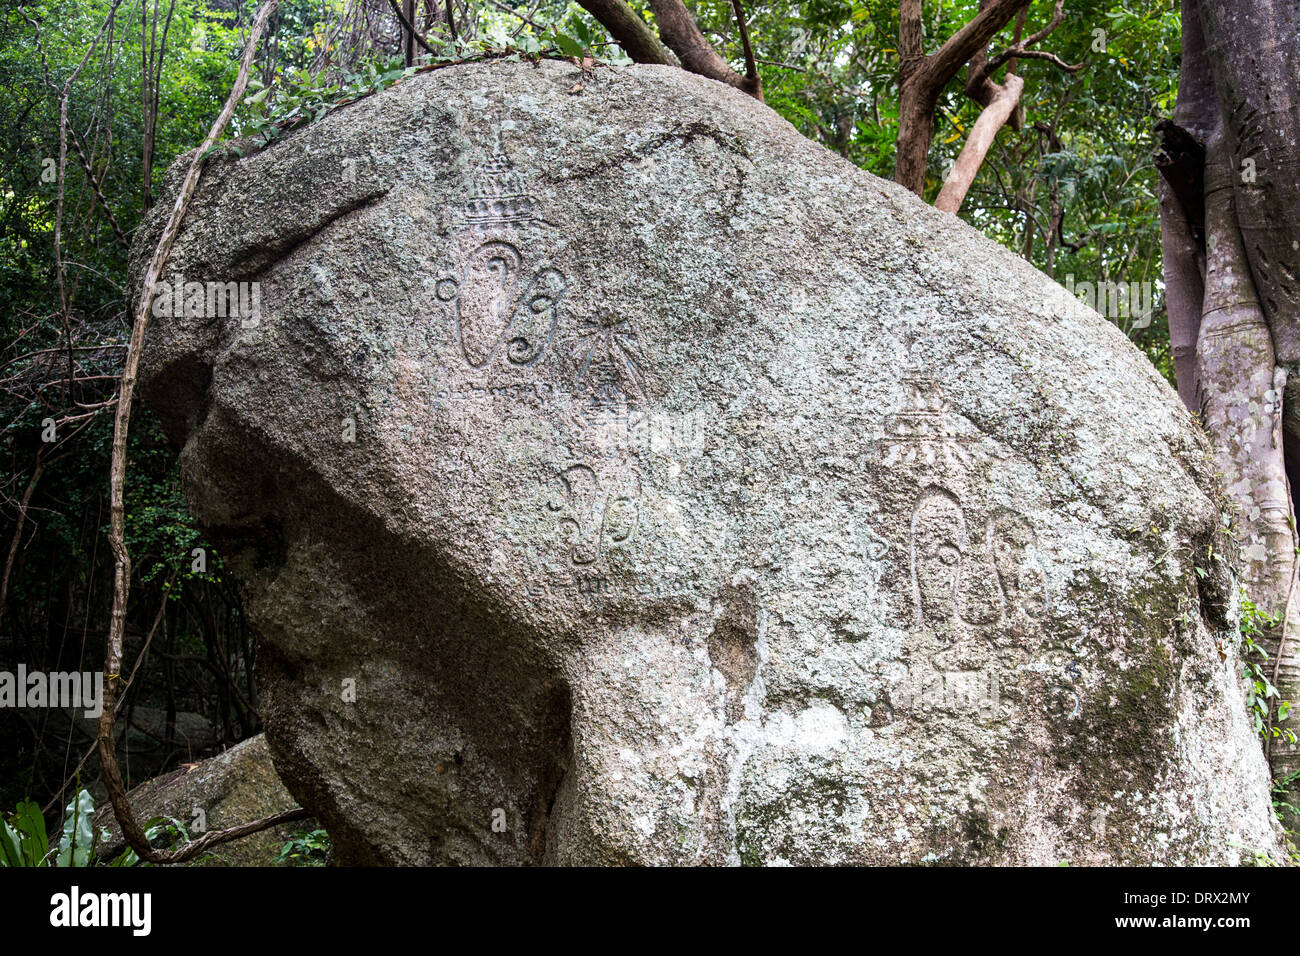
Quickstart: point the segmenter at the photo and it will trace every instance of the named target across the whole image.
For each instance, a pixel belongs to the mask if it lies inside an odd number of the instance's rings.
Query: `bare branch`
[[[1077,64],[1068,64],[1057,55],[1047,51],[1023,50],[1008,51],[1007,59],[1034,59],[1048,62],[1068,73],[1074,74],[1082,70],[1087,66],[1087,62],[1081,62]]]
[[[1044,60],[1071,74],[1076,73],[1083,69],[1086,63],[1069,65],[1054,53],[1030,49],[1052,34],[1064,19],[1064,0],[1057,0],[1051,19],[1044,28],[1022,41],[1018,41],[1000,54],[987,62],[968,85],[979,85],[1004,64],[1017,59],[1035,59]]]
[[[994,99],[981,113],[935,203],[937,209],[955,214],[959,209],[998,132],[1019,104],[1024,84],[1023,77],[1010,73]]]
[[[540,31],[545,31],[545,27],[537,22],[528,15],[516,10],[497,0],[488,0],[492,5],[506,13],[516,18]]]
[[[746,76],[747,90],[752,90],[751,94],[761,101],[763,98],[761,88],[761,77],[758,71],[747,23],[743,7],[742,0],[732,0],[734,10],[742,43],[746,65]]]
[[[757,84],[735,72],[702,34],[694,18],[681,0],[649,0],[664,41],[677,55],[683,67],[689,71],[727,84],[761,99],[761,90]]]
[[[1029,6],[1030,0],[991,0],[988,4],[970,21],[950,37],[938,51],[926,57],[919,71],[924,74],[927,85],[936,84],[935,95],[977,51],[984,49],[996,34],[1024,7]]]
[[[395,0],[389,0],[390,5],[402,26],[426,52],[436,55],[435,51],[431,48],[424,38],[417,32],[412,24],[403,13]]]
[[[0,581],[0,620],[3,620],[6,611],[10,578],[22,537],[32,495],[45,467],[42,457],[49,445],[43,445],[37,454],[34,468],[20,503],[16,526],[4,568],[3,577]]]
[[[624,0],[578,0],[579,4],[606,28],[614,39],[635,62],[665,65],[679,65],[676,59],[650,27]]]
[[[203,143],[194,153],[143,280],[123,372],[116,411],[110,475],[110,543],[115,559],[113,606],[106,649],[103,710],[97,732],[103,778],[123,837],[142,859],[156,863],[173,863],[192,858],[209,846],[308,815],[303,810],[289,811],[260,821],[208,834],[176,851],[159,851],[151,846],[130,805],[116,760],[114,732],[116,692],[121,672],[126,611],[130,588],[131,561],[125,542],[125,513],[124,490],[131,405],[145,334],[158,281],[199,180],[207,155],[224,131],[246,89],[253,58],[265,26],[278,5],[278,0],[266,0],[253,23],[237,76],[229,96]]]

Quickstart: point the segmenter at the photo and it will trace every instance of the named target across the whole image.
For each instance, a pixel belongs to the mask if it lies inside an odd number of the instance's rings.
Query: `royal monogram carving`
[[[932,484],[921,491],[913,509],[910,533],[910,558],[915,626],[941,626],[958,623],[977,626],[998,624],[1019,613],[1036,620],[1046,614],[1048,599],[1046,577],[1034,551],[1034,533],[1022,516],[1006,511],[989,516],[969,529],[965,510],[955,493]]]
[[[496,153],[476,173],[474,191],[463,209],[459,243],[459,267],[456,275],[441,278],[434,289],[437,300],[450,308],[453,336],[461,358],[470,370],[528,368],[541,361],[554,342],[566,288],[565,278],[557,268],[544,265],[532,271],[515,235],[534,225],[537,200],[527,193],[522,175],[513,169],[505,154]]]
[[[620,487],[606,487],[592,468],[584,464],[576,464],[561,471],[553,481],[553,494],[547,508],[557,516],[565,547],[565,555],[568,562],[575,567],[594,565],[608,549],[626,543],[635,534],[639,515],[638,504],[641,492],[639,480],[632,476]]]
[[[556,268],[544,268],[525,280],[523,276],[523,259],[517,247],[502,241],[489,241],[480,245],[471,253],[458,281],[445,279],[439,283],[438,298],[452,304],[455,337],[466,364],[473,369],[485,368],[500,351],[510,365],[525,367],[536,364],[553,341],[565,287],[564,278]]]

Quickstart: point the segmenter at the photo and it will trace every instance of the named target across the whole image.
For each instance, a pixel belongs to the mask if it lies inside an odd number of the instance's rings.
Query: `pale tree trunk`
[[[1172,122],[1157,123],[1157,132],[1162,134],[1162,147],[1154,159],[1161,172],[1160,207],[1168,321],[1179,394],[1189,411],[1199,411],[1197,360],[1197,345],[1204,297],[1205,261],[1204,165],[1206,140],[1222,126],[1199,18],[1194,9],[1195,0],[1185,0],[1182,21],[1182,67],[1178,95]]]
[[[1300,598],[1296,586],[1295,483],[1288,481],[1300,464],[1300,404],[1295,383],[1300,369],[1300,82],[1300,4],[1295,0],[1183,0],[1182,82],[1174,122],[1162,124],[1164,147],[1157,159],[1162,175],[1162,224],[1170,327],[1180,394],[1190,407],[1201,410],[1234,511],[1244,589],[1256,605],[1284,621],[1260,642],[1271,657],[1266,669],[1283,698],[1300,704]],[[1267,744],[1273,776],[1281,781],[1300,769],[1300,748],[1275,737]],[[1300,733],[1300,721],[1295,714],[1275,726]],[[1300,782],[1290,784],[1293,803],[1300,802]]]
[[[1256,293],[1237,222],[1230,170],[1221,136],[1216,135],[1207,146],[1206,178],[1206,276],[1197,351],[1201,406],[1205,425],[1212,436],[1226,492],[1240,506],[1236,535],[1240,550],[1243,583],[1253,602],[1271,614],[1280,613],[1288,601],[1295,545],[1281,436],[1281,400],[1287,372],[1277,365],[1272,338]]]
[[[956,214],[959,209],[998,132],[1008,121],[1019,106],[1024,83],[1022,77],[1009,73],[1005,82],[989,104],[980,114],[935,202],[936,209]]]
[[[924,47],[921,0],[902,0],[900,7],[899,52],[899,128],[896,140],[895,181],[918,195],[924,195],[928,155],[933,135],[934,112],[944,87],[966,65],[969,72],[965,93],[984,107],[935,205],[954,214],[959,208],[1000,127],[1008,123],[1018,130],[1022,124],[1021,99],[1023,80],[1015,75],[1016,58],[1041,58],[1070,73],[1077,72],[1083,65],[1070,66],[1053,54],[1033,49],[1056,29],[1064,18],[1064,0],[1056,0],[1051,18],[1045,27],[1026,39],[1021,36],[1030,0],[980,0],[978,14],[950,37],[936,52],[926,55]],[[1017,21],[1014,42],[993,60],[988,57],[987,45],[1014,17]],[[1004,84],[992,82],[992,74],[1004,64],[1010,64]]]

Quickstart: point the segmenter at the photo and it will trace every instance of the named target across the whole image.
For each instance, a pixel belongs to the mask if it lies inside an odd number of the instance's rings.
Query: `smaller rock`
[[[157,817],[171,817],[183,823],[192,839],[203,833],[257,820],[298,806],[276,774],[264,736],[259,734],[212,758],[184,766],[146,782],[130,791],[128,797],[141,825]],[[318,825],[309,819],[281,825],[217,846],[192,862],[197,866],[274,866],[282,847],[295,833]],[[111,860],[127,848],[109,804],[103,803],[96,815],[96,830],[107,828],[111,836],[100,845],[99,858]]]

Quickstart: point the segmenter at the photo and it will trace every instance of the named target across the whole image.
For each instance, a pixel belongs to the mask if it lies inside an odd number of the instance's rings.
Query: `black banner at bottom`
[[[1297,881],[1289,869],[838,869],[723,872],[716,870],[647,870],[220,869],[130,868],[0,870],[7,936],[31,934],[124,942],[235,945],[243,937],[261,944],[327,942],[404,930],[447,943],[477,929],[498,945],[514,932],[525,939],[563,927],[606,935],[638,925],[663,930],[683,921],[730,938],[751,934],[842,935],[846,923],[855,937],[879,927],[904,927],[926,946],[951,940],[1081,940],[1192,933],[1229,942],[1234,934],[1262,931],[1280,942],[1295,930],[1288,923]]]

